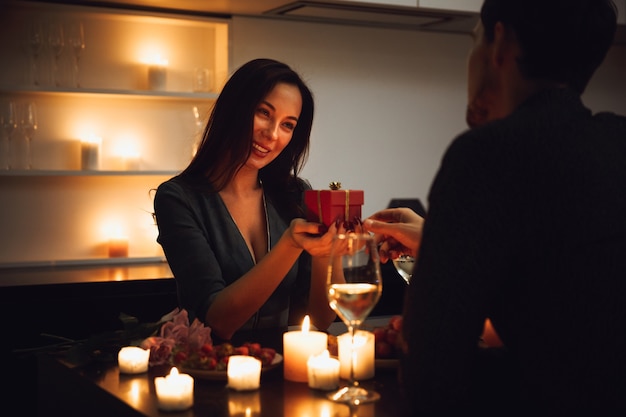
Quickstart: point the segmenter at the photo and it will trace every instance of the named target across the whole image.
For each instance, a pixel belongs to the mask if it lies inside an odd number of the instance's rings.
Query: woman
[[[154,208],[159,231],[158,239],[176,279],[180,307],[188,311],[191,319],[197,317],[211,328],[214,338],[229,340],[239,331],[280,327],[300,323],[305,313],[317,328],[324,329],[336,318],[329,306],[326,294],[326,267],[332,239],[337,230],[334,224],[326,232],[323,225],[304,221],[303,192],[311,186],[297,176],[306,159],[314,109],[312,94],[300,77],[285,64],[269,59],[255,59],[240,67],[225,85],[215,104],[196,155],[182,173],[160,185],[155,195]]]

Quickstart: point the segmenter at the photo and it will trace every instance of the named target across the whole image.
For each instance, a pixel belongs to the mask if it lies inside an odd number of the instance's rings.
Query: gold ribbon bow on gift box
[[[323,223],[322,207],[321,202],[321,190],[317,190],[317,201],[318,209],[319,223]],[[349,206],[350,199],[349,194],[349,190],[346,190],[345,195],[345,209],[344,220],[347,220],[349,217],[349,210],[350,204]],[[341,182],[335,181],[329,182],[329,188],[332,190],[341,190]]]

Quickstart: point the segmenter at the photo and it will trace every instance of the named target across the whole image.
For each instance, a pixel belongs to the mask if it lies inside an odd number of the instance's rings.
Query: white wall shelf
[[[39,96],[50,96],[97,97],[125,98],[156,99],[176,99],[206,101],[212,101],[216,99],[218,95],[217,93],[205,92],[167,91],[135,90],[94,88],[71,88],[67,87],[59,88],[52,87],[38,88],[27,86],[21,86],[15,89],[4,89],[0,90],[0,94],[5,95],[13,95],[23,97],[30,97],[35,98]]]
[[[163,258],[162,250],[156,241],[157,229],[152,216],[154,191],[159,184],[183,170],[190,160],[220,90],[230,71],[230,19],[34,1],[4,1],[1,7],[0,53],[0,107],[11,101],[18,103],[32,102],[36,104],[38,125],[32,140],[32,170],[0,169],[0,204],[4,209],[0,224],[0,265],[38,265],[51,259],[60,264],[77,260],[106,261],[110,237],[120,235],[129,239],[128,259]],[[85,44],[80,57],[78,86],[74,74],[72,50],[67,36],[56,66],[48,35],[53,25],[61,25],[66,33],[78,22],[83,23]],[[82,170],[82,153],[86,148],[82,143],[96,136],[100,141],[98,170]],[[3,163],[13,155],[5,149],[24,139],[24,131],[18,126],[9,140],[1,133],[0,159]],[[41,50],[33,67],[29,30],[35,23],[41,27]],[[150,77],[150,70],[160,66],[165,68],[165,77]],[[201,88],[194,81],[197,73],[206,74]]]

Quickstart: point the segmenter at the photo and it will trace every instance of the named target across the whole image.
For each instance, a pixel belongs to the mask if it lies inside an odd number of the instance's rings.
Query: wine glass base
[[[369,391],[358,386],[348,386],[340,389],[338,391],[327,394],[327,398],[335,402],[346,403],[346,404],[357,405],[377,401],[381,395],[374,391]]]

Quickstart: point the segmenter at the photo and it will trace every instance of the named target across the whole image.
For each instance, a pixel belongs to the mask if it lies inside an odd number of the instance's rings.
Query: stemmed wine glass
[[[395,268],[399,275],[404,279],[407,284],[409,284],[412,276],[415,262],[415,258],[409,255],[402,254],[396,258],[392,261]]]
[[[31,58],[31,73],[32,81],[35,86],[39,85],[39,71],[38,64],[39,56],[41,52],[43,45],[43,33],[41,23],[38,21],[34,21],[30,23],[28,30],[28,41],[30,50]]]
[[[32,140],[38,127],[37,110],[34,102],[22,103],[20,114],[20,121],[19,126],[22,132],[24,141],[20,149],[21,153],[19,156],[22,163],[22,167],[26,169],[30,169],[33,167],[32,158]]]
[[[75,87],[80,88],[79,73],[79,64],[82,53],[85,46],[84,29],[82,21],[77,21],[69,23],[68,34],[68,43],[71,49],[73,58],[73,83]]]
[[[63,26],[58,23],[52,23],[49,28],[48,37],[48,42],[51,48],[53,55],[53,77],[54,83],[57,87],[61,85],[59,71],[60,73],[59,62],[60,58],[63,51],[65,41],[64,40],[64,35]]]
[[[0,121],[2,128],[2,148],[1,152],[2,156],[2,164],[1,169],[8,169],[12,168],[11,151],[11,141],[13,133],[17,127],[18,122],[17,117],[16,103],[12,101],[2,102],[2,107],[0,115]]]
[[[332,247],[327,277],[327,287],[330,307],[336,312],[346,325],[352,340],[352,349],[354,349],[354,339],[356,332],[361,324],[370,313],[378,301],[382,292],[382,282],[379,257],[376,243],[373,235],[366,233],[351,232],[344,234],[338,234],[334,239]],[[378,400],[381,396],[376,392],[362,388],[354,377],[354,364],[355,356],[353,351],[351,355],[349,384],[335,392],[328,393],[328,398],[334,401],[356,405]]]

